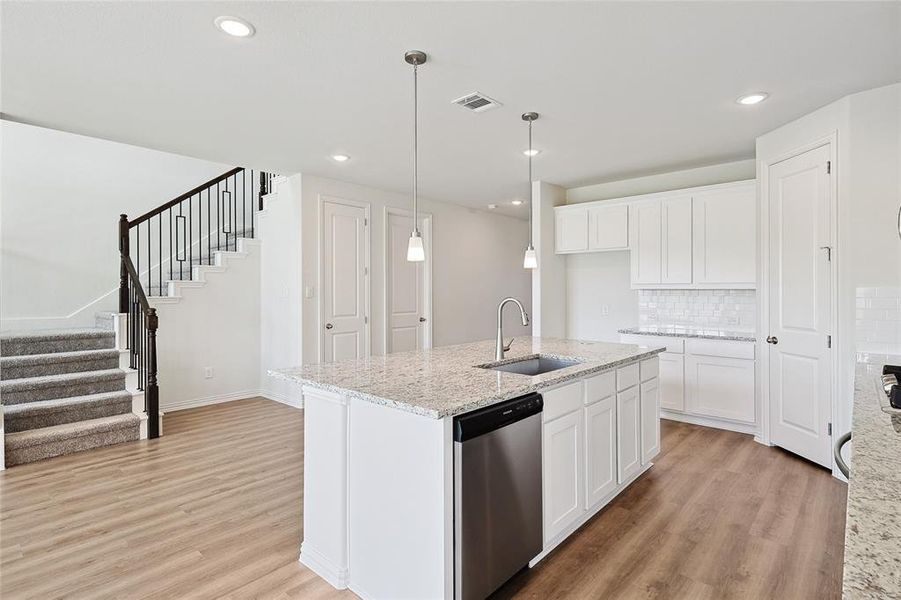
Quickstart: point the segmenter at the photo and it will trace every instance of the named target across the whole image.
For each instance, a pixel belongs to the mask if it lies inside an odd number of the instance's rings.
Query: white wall
[[[901,241],[898,236],[897,221],[901,191],[901,84],[895,84],[846,97],[758,138],[757,155],[760,163],[834,133],[837,137],[838,216],[836,260],[838,272],[838,327],[836,347],[839,395],[836,414],[836,431],[841,433],[850,429],[854,371],[857,345],[856,312],[857,297],[862,289],[898,286],[901,282]]]
[[[117,238],[118,217],[121,212],[134,217],[228,170],[230,166],[78,135],[0,120],[3,150],[0,160],[0,196],[2,200],[0,298],[0,329],[18,329],[93,326],[96,311],[115,310],[119,268]]]
[[[532,185],[533,205],[533,242],[538,258],[538,269],[532,271],[532,300],[534,307],[534,331],[536,336],[563,338],[567,336],[566,322],[567,318],[566,307],[567,298],[566,263],[564,256],[555,254],[555,234],[554,207],[564,204],[565,190],[561,187],[536,180]]]
[[[433,287],[432,323],[434,347],[494,337],[497,304],[505,295],[519,298],[531,313],[529,273],[522,268],[522,257],[527,241],[526,221],[451,204],[426,200],[420,202],[420,211],[432,215]],[[319,246],[320,198],[324,196],[371,204],[371,347],[373,355],[382,353],[384,346],[384,226],[385,207],[409,208],[412,202],[406,195],[382,191],[364,186],[306,175],[294,175],[289,181],[291,204],[301,207],[300,224],[302,243],[303,285],[312,287],[313,298],[303,298],[303,363],[313,363],[319,360]],[[513,318],[505,320],[505,332],[508,337],[528,335],[531,328],[524,328]],[[285,232],[297,229],[298,214],[290,216],[294,223],[285,227]],[[287,359],[273,366],[287,366],[292,363]]]
[[[260,242],[249,240],[243,245],[247,250],[246,256],[233,256],[225,259],[223,272],[206,272],[203,286],[181,288],[181,298],[175,302],[168,299],[150,300],[157,309],[159,318],[158,343],[158,358],[161,411],[169,411],[254,396],[260,393],[260,317],[261,313],[260,288]],[[213,369],[213,376],[207,379],[204,370],[209,367]]]
[[[637,195],[708,185],[753,179],[756,175],[756,161],[752,158],[702,167],[668,172],[657,174],[571,188],[566,190],[566,204],[627,197]]]
[[[567,255],[566,260],[566,338],[619,342],[618,329],[639,324],[639,292],[631,289],[630,276],[630,251],[618,251]]]

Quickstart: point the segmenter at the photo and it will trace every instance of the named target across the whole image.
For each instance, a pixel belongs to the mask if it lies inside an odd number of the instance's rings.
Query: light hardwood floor
[[[296,561],[301,534],[303,412],[263,399],[251,399],[169,414],[165,419],[165,437],[157,441],[126,444],[17,467],[0,473],[0,596],[5,600],[25,598],[353,598],[353,593],[336,591]],[[496,594],[501,598],[840,598],[845,488],[825,471],[779,450],[758,445],[747,436],[664,421],[661,457],[646,475],[534,569],[522,572]]]

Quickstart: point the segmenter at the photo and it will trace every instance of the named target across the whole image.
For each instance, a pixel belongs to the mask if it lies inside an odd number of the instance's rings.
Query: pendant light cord
[[[533,248],[533,226],[532,222],[533,214],[533,195],[532,172],[532,120],[529,120],[529,177],[528,181],[529,185],[529,249]]]
[[[413,64],[414,86],[414,115],[413,124],[414,142],[413,165],[413,232],[419,234],[418,225],[418,64]]]

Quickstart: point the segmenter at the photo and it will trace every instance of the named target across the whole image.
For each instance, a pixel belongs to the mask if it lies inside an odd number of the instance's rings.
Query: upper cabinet
[[[629,249],[628,230],[628,206],[624,204],[609,206],[600,206],[594,205],[577,205],[557,207],[555,211],[556,253],[568,253],[619,250]]]
[[[756,185],[744,185],[728,189],[698,194],[693,198],[693,282],[706,285],[727,285],[734,287],[755,288],[756,277]]]
[[[631,279],[633,288],[734,288],[755,288],[756,282],[756,182],[752,180],[615,200],[556,207],[556,248],[558,253],[567,253],[631,249]]]

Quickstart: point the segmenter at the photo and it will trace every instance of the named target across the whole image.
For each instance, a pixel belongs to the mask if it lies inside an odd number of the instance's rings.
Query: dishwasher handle
[[[841,451],[845,444],[851,440],[853,432],[849,431],[837,439],[834,446],[834,459],[839,469],[846,478],[850,478],[850,469],[849,467],[841,455]]]
[[[501,428],[539,413],[543,411],[543,397],[536,392],[465,414],[454,418],[453,425],[454,442],[463,442]]]

